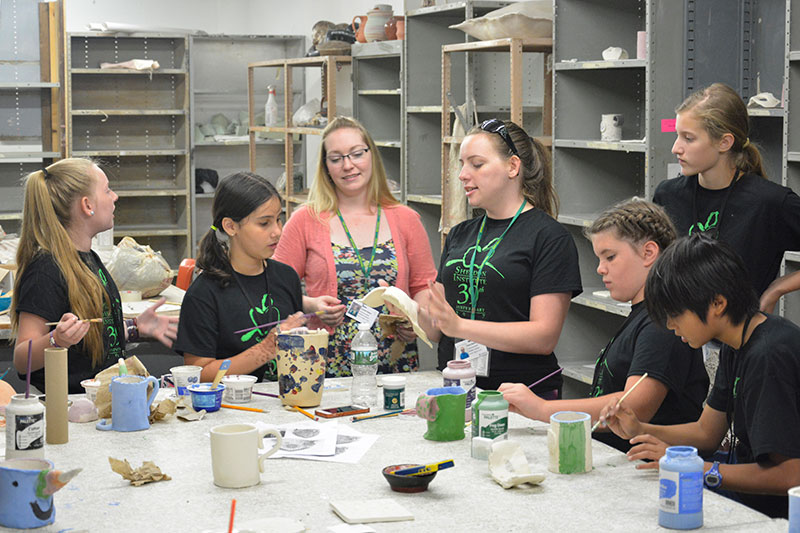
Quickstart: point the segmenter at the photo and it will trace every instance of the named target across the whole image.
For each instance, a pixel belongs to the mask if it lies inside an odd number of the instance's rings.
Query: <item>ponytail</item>
[[[739,94],[729,86],[722,83],[715,83],[710,86],[695,92],[685,99],[675,110],[678,114],[689,110],[701,123],[706,131],[713,140],[718,141],[726,134],[732,134],[734,141],[730,151],[735,168],[744,173],[756,174],[764,178],[768,177],[763,165],[763,159],[758,147],[749,140],[749,116],[743,100]]]
[[[250,172],[238,172],[225,177],[219,183],[215,193],[212,209],[213,223],[200,242],[197,263],[199,269],[216,280],[224,288],[230,285],[233,274],[233,268],[230,261],[229,237],[223,229],[223,219],[228,218],[238,223],[255,211],[258,207],[273,198],[281,199],[277,190],[267,179]]]
[[[92,160],[80,158],[69,158],[57,162],[44,169],[29,174],[24,180],[23,216],[16,259],[18,267],[11,307],[16,310],[19,302],[19,283],[31,262],[41,253],[50,253],[61,271],[67,286],[67,294],[72,313],[82,318],[102,316],[103,302],[110,308],[110,298],[96,274],[81,260],[77,250],[67,231],[71,218],[71,210],[74,203],[84,196],[89,196],[95,181],[93,175],[96,165]],[[102,336],[102,324],[92,324],[83,341],[86,350],[92,360],[92,366],[96,367],[103,359],[104,351]],[[17,313],[11,313],[12,335],[17,336],[19,326]]]

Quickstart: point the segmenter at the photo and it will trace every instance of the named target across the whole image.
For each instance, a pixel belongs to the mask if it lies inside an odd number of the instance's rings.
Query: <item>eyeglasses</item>
[[[484,121],[480,125],[480,129],[486,132],[499,134],[514,155],[520,156],[517,149],[505,125],[501,120],[495,118]]]
[[[345,158],[350,158],[351,163],[355,164],[361,161],[369,150],[369,147],[358,149],[353,151],[348,154],[341,155],[337,154],[331,155],[326,156],[327,162],[332,165],[337,165],[342,164]]]

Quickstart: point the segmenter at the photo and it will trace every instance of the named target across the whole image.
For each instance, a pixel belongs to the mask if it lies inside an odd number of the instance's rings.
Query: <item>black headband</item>
[[[50,176],[50,175],[46,168],[42,168],[41,171],[43,175],[44,179],[48,179]]]

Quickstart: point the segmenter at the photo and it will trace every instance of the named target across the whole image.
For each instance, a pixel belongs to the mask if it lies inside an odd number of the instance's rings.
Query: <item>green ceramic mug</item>
[[[425,439],[437,441],[452,441],[464,439],[466,399],[466,391],[458,386],[429,389],[417,398],[416,408],[418,416],[427,420],[427,432],[423,435]]]

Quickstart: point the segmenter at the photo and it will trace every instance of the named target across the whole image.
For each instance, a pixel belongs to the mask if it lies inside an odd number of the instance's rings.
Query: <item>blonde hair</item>
[[[313,214],[319,217],[326,213],[335,212],[338,208],[338,199],[336,195],[336,190],[327,168],[325,141],[330,134],[340,129],[352,128],[358,130],[372,157],[372,176],[369,184],[368,197],[369,201],[377,205],[386,206],[395,205],[399,203],[390,190],[385,169],[379,152],[372,138],[362,124],[355,119],[350,117],[340,116],[333,119],[323,131],[318,157],[318,162],[315,179],[310,189],[309,199],[306,204]]]
[[[757,147],[749,138],[749,116],[743,100],[731,87],[722,83],[714,83],[708,87],[695,92],[688,97],[676,108],[675,112],[680,113],[689,111],[700,121],[706,131],[713,140],[718,141],[726,134],[732,134],[734,141],[730,150],[735,168],[744,173],[752,173],[767,178],[761,154]]]
[[[546,213],[553,218],[557,218],[559,202],[553,183],[552,173],[549,153],[542,144],[531,137],[518,125],[510,121],[502,121],[517,151],[518,156],[521,162],[520,169],[520,180],[523,196],[530,204]],[[498,154],[508,159],[514,155],[500,134],[488,132],[475,125],[466,135],[486,134],[493,144]]]
[[[658,205],[640,198],[635,197],[623,201],[607,209],[596,218],[591,226],[584,230],[584,235],[590,239],[594,235],[604,231],[613,230],[618,238],[634,245],[639,245],[649,241],[656,242],[661,252],[676,239],[677,233],[674,225],[664,209]]]
[[[103,301],[110,308],[110,299],[100,280],[81,259],[77,250],[66,229],[70,225],[72,205],[83,197],[91,195],[95,180],[92,174],[93,160],[80,158],[70,158],[56,162],[45,169],[33,172],[24,178],[24,198],[22,224],[16,258],[18,268],[11,308],[16,309],[20,293],[19,285],[25,271],[38,254],[46,252],[52,255],[65,280],[72,313],[83,318],[102,316]],[[101,324],[92,324],[84,340],[86,351],[90,354],[93,367],[101,363],[104,353]],[[15,337],[19,326],[17,313],[11,313],[12,331]]]

